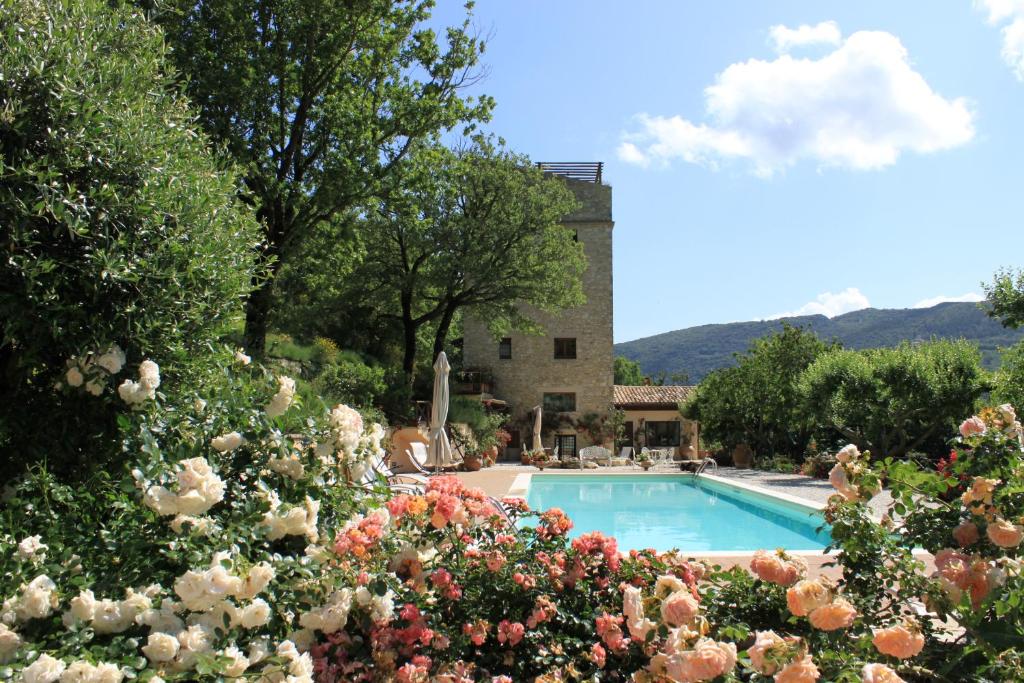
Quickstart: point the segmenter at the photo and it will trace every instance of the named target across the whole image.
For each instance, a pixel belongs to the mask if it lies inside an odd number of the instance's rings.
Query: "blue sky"
[[[495,96],[498,106],[489,129],[505,138],[510,147],[539,161],[605,161],[605,180],[614,187],[615,341],[624,341],[694,325],[766,318],[796,312],[840,313],[864,307],[907,308],[941,298],[976,298],[997,267],[1022,265],[1024,198],[1024,0],[881,2],[622,2],[587,0],[481,0],[474,11],[476,25],[491,36],[484,59],[490,74],[474,90]],[[436,19],[453,21],[462,15],[459,2],[440,0]]]

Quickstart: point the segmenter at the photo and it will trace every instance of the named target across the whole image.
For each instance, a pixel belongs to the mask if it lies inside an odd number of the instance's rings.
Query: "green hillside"
[[[821,315],[794,317],[777,320],[705,325],[678,330],[614,345],[616,354],[639,362],[645,374],[684,372],[688,374],[692,382],[697,382],[712,370],[733,364],[733,354],[745,351],[752,340],[781,329],[783,320],[793,325],[812,329],[820,338],[838,340],[846,347],[855,349],[898,345],[901,341],[927,340],[933,337],[946,338],[963,338],[977,343],[981,349],[985,366],[991,369],[998,365],[998,348],[1012,345],[1024,337],[1024,330],[1009,330],[990,317],[975,303],[943,303],[927,309],[863,309],[830,319]]]

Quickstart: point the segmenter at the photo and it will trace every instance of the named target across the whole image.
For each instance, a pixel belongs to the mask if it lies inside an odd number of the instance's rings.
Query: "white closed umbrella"
[[[428,466],[433,466],[436,473],[439,469],[455,464],[449,440],[444,428],[447,418],[449,403],[449,388],[448,379],[451,368],[443,350],[438,356],[433,367],[435,371],[431,417],[429,432],[429,451],[427,461]]]
[[[539,405],[534,408],[534,421],[532,447],[532,451],[538,451],[543,449],[541,436],[542,424],[542,407]]]

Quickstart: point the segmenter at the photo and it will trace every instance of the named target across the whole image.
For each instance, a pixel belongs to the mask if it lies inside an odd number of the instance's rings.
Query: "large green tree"
[[[639,363],[622,356],[616,356],[613,363],[614,379],[614,383],[618,385],[634,386],[643,385],[645,377]]]
[[[245,199],[253,206],[266,234],[258,252],[271,278],[258,280],[246,306],[246,346],[257,354],[263,351],[271,301],[271,280],[299,242],[319,225],[342,229],[348,222],[341,220],[373,197],[401,166],[400,161],[426,136],[488,118],[492,99],[464,97],[461,90],[479,75],[476,65],[484,44],[471,32],[469,18],[459,27],[449,28],[440,43],[433,30],[424,26],[434,4],[431,0],[174,0],[142,3],[160,8],[152,14],[165,29],[177,63],[186,77],[185,90],[199,107],[201,125],[244,166]]]
[[[801,459],[815,429],[815,424],[803,408],[798,382],[799,375],[813,362],[834,346],[821,340],[812,332],[783,323],[783,330],[754,341],[747,353],[737,356],[737,366],[713,371],[701,383],[683,407],[685,416],[700,421],[705,439],[719,442],[728,447],[747,442],[760,457],[783,453]]]
[[[982,283],[990,306],[988,310],[990,316],[999,318],[1004,326],[1015,329],[1024,324],[1024,271],[1015,271],[1011,269],[1001,269],[994,274],[993,279],[990,283]]]
[[[904,343],[895,348],[833,351],[817,359],[800,378],[800,386],[808,411],[819,423],[832,429],[862,449],[868,449],[876,456],[900,457],[911,451],[925,451],[936,457],[945,451],[944,439],[957,422],[970,415],[976,401],[987,388],[989,380],[980,364],[980,356],[977,347],[965,341],[935,340],[921,344]]]
[[[4,255],[0,269],[0,392],[6,398],[0,412],[0,465],[8,457],[25,460],[33,453],[47,458],[50,468],[100,461],[112,451],[116,416],[124,406],[114,388],[145,358],[175,362],[179,373],[210,353],[210,347],[239,312],[253,275],[253,248],[260,234],[249,210],[237,201],[237,178],[210,151],[208,138],[195,128],[193,110],[177,90],[160,31],[139,15],[98,0],[67,3],[0,0],[0,248]],[[124,351],[127,366],[121,374],[102,370],[96,358],[115,344]],[[109,356],[108,369],[121,365]]]
[[[375,207],[362,230],[366,255],[351,281],[372,300],[378,302],[377,317],[395,324],[402,330],[403,370],[411,383],[417,358],[418,332],[427,324],[434,328],[433,356],[442,350],[458,314],[469,311],[486,322],[496,334],[512,329],[536,331],[529,310],[552,311],[584,303],[581,278],[586,265],[582,245],[559,221],[578,205],[562,179],[546,176],[526,159],[480,139],[456,152],[435,144],[421,149],[409,159],[403,177],[413,180],[393,187]]]

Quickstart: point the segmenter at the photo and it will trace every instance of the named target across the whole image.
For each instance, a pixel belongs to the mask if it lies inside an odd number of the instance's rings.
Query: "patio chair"
[[[633,447],[625,446],[621,448],[618,458],[623,460],[632,461],[633,459]]]
[[[589,460],[594,462],[599,465],[603,464],[608,465],[611,459],[611,453],[608,449],[601,446],[591,446],[583,448],[579,452],[581,467],[585,461]]]

